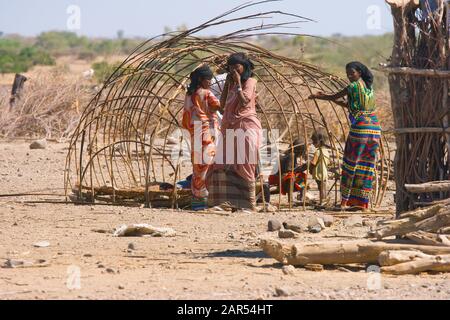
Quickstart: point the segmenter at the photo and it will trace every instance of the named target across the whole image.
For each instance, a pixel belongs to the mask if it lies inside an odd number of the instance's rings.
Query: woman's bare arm
[[[245,95],[243,91],[240,74],[235,70],[232,72],[232,76],[235,83],[237,84],[238,90],[237,94],[240,102],[241,104],[241,106],[243,106],[247,105],[250,101]]]
[[[228,75],[225,82],[222,92],[220,102],[220,111],[223,115],[225,106],[228,96],[228,93],[230,85],[230,80],[231,82],[230,76]]]
[[[314,99],[321,100],[332,101],[337,102],[337,100],[342,98],[346,96],[348,92],[346,87],[344,89],[334,94],[324,94],[323,92],[319,92],[310,96],[309,99]]]

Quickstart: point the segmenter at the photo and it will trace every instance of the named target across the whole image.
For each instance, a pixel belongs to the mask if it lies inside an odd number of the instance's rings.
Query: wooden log
[[[438,213],[438,212],[445,207],[445,204],[437,204],[427,208],[420,208],[413,211],[407,212],[399,216],[400,219],[381,220],[377,224],[377,226],[389,226],[387,225],[395,226],[399,226],[404,223],[415,222],[426,219],[432,217]]]
[[[395,275],[416,274],[428,271],[446,272],[450,272],[450,255],[439,255],[435,256],[430,256],[423,258],[419,258],[416,260],[395,265],[381,268],[381,272]]]
[[[444,212],[436,215],[432,217],[419,221],[413,219],[405,220],[399,220],[399,224],[391,224],[380,228],[372,232],[367,236],[374,237],[380,240],[387,237],[394,236],[402,236],[419,230],[424,231],[434,232],[438,230],[443,227],[450,226],[450,212]]]
[[[422,193],[441,192],[445,192],[450,191],[450,180],[445,180],[447,181],[437,181],[429,182],[421,184],[405,184],[405,187],[408,192],[415,193]]]
[[[416,243],[424,245],[446,246],[450,246],[450,242],[448,238],[444,235],[436,234],[423,231],[419,231],[411,233],[410,233],[406,235],[406,239],[407,238]]]
[[[379,256],[378,261],[379,265],[383,267],[396,265],[402,263],[409,262],[415,260],[419,258],[426,258],[430,256],[419,251],[401,250],[396,250],[394,251],[383,251]]]
[[[450,71],[445,70],[425,69],[421,69],[406,67],[386,67],[384,68],[375,68],[375,70],[386,73],[391,74],[397,74],[415,76],[430,77],[437,78],[450,79]]]
[[[429,218],[437,214],[440,210],[444,208],[447,203],[439,203],[432,206],[425,208],[419,208],[413,211],[408,212],[404,213],[399,216],[401,219],[406,218],[412,218],[417,221]]]
[[[450,254],[450,247],[427,246],[411,244],[404,244],[380,242],[373,242],[369,240],[363,240],[344,242],[311,243],[288,245],[273,239],[262,239],[260,245],[264,252],[281,263],[286,264],[302,266],[309,264],[331,265],[340,264],[367,263],[378,263],[378,257],[383,251],[396,250],[412,250],[421,251],[426,254],[436,255],[439,254]]]
[[[440,234],[446,234],[446,235],[450,234],[450,227],[446,227],[439,229],[437,233]]]

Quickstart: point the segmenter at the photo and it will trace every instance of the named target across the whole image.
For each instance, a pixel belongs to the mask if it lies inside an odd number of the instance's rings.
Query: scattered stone
[[[277,207],[270,204],[266,204],[265,211],[264,208],[263,207],[263,212],[266,211],[266,212],[270,213],[274,213],[278,211],[278,208]]]
[[[363,225],[363,221],[362,217],[358,215],[355,215],[350,217],[345,220],[344,221],[344,226],[349,227],[362,227]]]
[[[278,234],[279,238],[284,239],[296,238],[298,234],[295,232],[291,230],[279,230]]]
[[[282,224],[277,220],[269,220],[268,225],[268,231],[272,232],[281,230],[282,226]]]
[[[119,290],[123,290],[126,288],[124,286],[120,285],[118,287]]]
[[[275,296],[278,297],[287,297],[291,294],[290,293],[286,288],[278,287],[276,288],[275,289]]]
[[[372,220],[368,219],[364,219],[363,222],[363,226],[372,228],[376,226],[376,222]]]
[[[321,217],[324,223],[325,227],[329,228],[330,227],[333,225],[335,220],[333,216],[329,215],[325,215],[321,216]]]
[[[285,275],[294,275],[295,273],[295,267],[291,265],[286,265],[288,266],[283,266],[282,270]]]
[[[89,253],[82,255],[85,257],[93,257],[93,255]]]
[[[304,266],[305,269],[311,271],[320,272],[324,270],[324,269],[323,265],[317,264],[308,264]]]
[[[283,226],[286,230],[291,230],[298,233],[301,233],[303,230],[301,226],[292,224],[285,222],[284,221]]]
[[[108,273],[115,274],[115,271],[111,268],[106,268],[105,272],[106,271]]]
[[[19,260],[7,259],[2,268],[21,268],[38,267],[42,267],[49,266],[49,264],[46,260],[42,259],[35,260],[33,261],[23,260]]]
[[[100,268],[104,268],[106,267],[102,264],[98,264],[98,266],[96,267]]]
[[[33,246],[36,247],[40,248],[49,247],[50,245],[51,244],[47,241],[42,241],[40,242],[34,243]]]
[[[313,227],[308,229],[309,232],[314,233],[319,233],[324,229],[319,225],[317,225]]]
[[[128,244],[128,249],[131,250],[136,250],[135,244],[131,242],[131,243]]]
[[[325,225],[323,219],[319,217],[315,216],[313,216],[309,218],[308,223],[308,231],[314,233],[318,233],[325,229]]]
[[[172,237],[176,236],[176,231],[171,228],[164,228],[154,227],[150,225],[146,224],[134,224],[129,226],[123,225],[115,230],[113,236],[118,237],[136,237],[148,235],[154,237]]]
[[[34,141],[30,144],[29,148],[33,150],[40,149],[46,149],[47,147],[47,143],[46,139],[41,139],[43,140],[38,140]]]

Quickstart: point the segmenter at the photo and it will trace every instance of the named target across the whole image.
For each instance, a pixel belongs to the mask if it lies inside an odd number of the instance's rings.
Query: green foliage
[[[377,36],[348,37],[337,34],[329,38],[321,38],[300,36],[292,38],[285,39],[282,44],[273,42],[273,40],[265,41],[265,47],[278,53],[307,62],[317,65],[326,71],[340,76],[345,78],[345,66],[349,61],[358,60],[365,64],[370,68],[377,67],[380,62],[386,62],[389,58],[391,54],[393,45],[393,34],[388,34]],[[375,73],[375,84],[377,88],[386,88],[388,83],[385,76]]]
[[[29,68],[36,65],[52,65],[55,63],[53,58],[49,54],[35,46],[24,46],[19,40],[5,39],[0,39],[0,73],[19,73],[28,71]]]
[[[91,68],[95,71],[94,75],[97,81],[97,82],[102,83],[106,81],[114,71],[118,68],[119,64],[120,63],[110,64],[105,61],[101,61],[103,62],[94,63]]]

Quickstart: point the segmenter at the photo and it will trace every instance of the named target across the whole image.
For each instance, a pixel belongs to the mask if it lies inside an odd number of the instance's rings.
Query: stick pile
[[[391,7],[394,23],[394,45],[389,67],[385,70],[389,75],[389,80],[392,102],[392,108],[396,131],[396,143],[397,147],[395,164],[396,196],[397,215],[417,208],[417,202],[444,199],[448,197],[448,192],[435,192],[431,190],[415,193],[408,191],[404,185],[449,179],[449,160],[448,153],[450,149],[448,83],[450,77],[449,66],[449,39],[448,12],[450,4],[443,0],[429,1],[407,0],[385,0]],[[433,1],[436,5],[436,11],[426,6]]]
[[[351,264],[377,264],[381,266],[381,272],[400,275],[405,274],[416,274],[427,271],[450,272],[450,199],[435,204],[427,208],[418,209],[401,215],[399,219],[379,222],[377,227],[367,235],[375,240],[364,239],[350,242],[338,242],[316,243],[287,245],[275,240],[267,239],[261,241],[261,248],[269,255],[282,263],[300,266],[312,264],[332,265]],[[393,236],[405,238],[395,242],[385,239]]]

